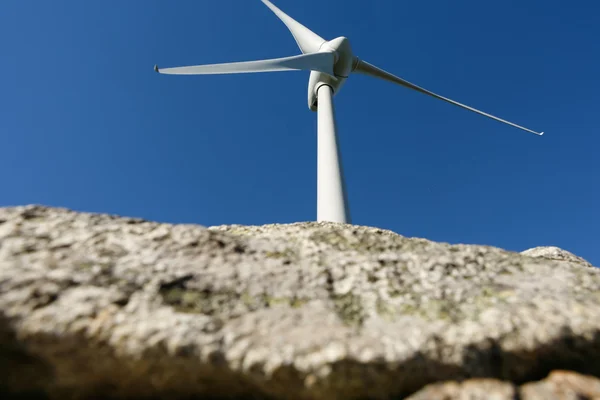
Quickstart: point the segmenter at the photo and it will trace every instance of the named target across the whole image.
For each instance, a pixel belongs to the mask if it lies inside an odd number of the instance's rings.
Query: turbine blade
[[[334,76],[333,68],[335,61],[334,53],[330,52],[320,52],[283,58],[265,60],[219,64],[163,68],[154,67],[155,71],[162,74],[181,75],[227,74],[267,72],[299,70],[319,71]]]
[[[286,14],[268,0],[262,0],[263,3],[272,10],[281,21],[285,24],[292,34],[296,41],[303,54],[318,52],[322,44],[327,41]]]
[[[495,120],[512,126],[537,135],[543,135],[544,132],[539,133],[529,129],[486,113],[429,91],[405,80],[389,73],[373,65],[361,60],[358,60],[354,72],[359,73],[389,81],[417,91],[433,97],[447,102],[468,110]]]

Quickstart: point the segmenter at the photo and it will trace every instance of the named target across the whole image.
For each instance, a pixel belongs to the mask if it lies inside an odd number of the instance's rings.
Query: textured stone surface
[[[552,246],[546,246],[544,247],[538,247],[526,250],[521,253],[521,254],[533,257],[543,258],[553,260],[574,262],[588,267],[592,267],[592,265],[584,259],[568,251]]]
[[[422,390],[406,399],[407,400],[482,400],[514,400],[517,394],[517,390],[513,384],[493,379],[474,379],[463,382],[447,382],[429,385]]]
[[[583,375],[568,371],[553,371],[547,378],[541,381],[525,384],[519,388],[508,382],[504,382],[494,379],[474,379],[461,382],[447,382],[432,384],[406,399],[407,400],[516,400],[600,400],[600,380],[594,377]]]
[[[568,371],[554,371],[548,378],[540,382],[530,383],[523,386],[520,390],[521,400],[600,400],[600,380],[594,377],[588,376],[584,376]]]
[[[313,223],[252,227],[237,226],[206,228],[189,225],[173,225],[41,207],[0,208],[0,373],[2,390],[40,390],[61,399],[112,396],[180,398],[191,395],[283,399],[384,399],[411,394],[433,382],[471,378],[494,378],[519,384],[540,379],[557,367],[600,376],[600,269],[582,267],[581,263],[536,258],[484,246],[450,245],[401,236],[385,230],[348,225]]]

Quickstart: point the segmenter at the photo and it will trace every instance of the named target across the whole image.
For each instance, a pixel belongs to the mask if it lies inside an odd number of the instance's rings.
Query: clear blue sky
[[[258,0],[183,1],[5,0],[0,5],[0,181],[1,206],[35,203],[87,211],[135,216],[166,222],[198,223],[202,225],[288,223],[316,218],[316,115],[308,110],[306,103],[307,72],[191,77],[160,76],[153,71],[154,63],[164,67],[290,56],[299,52],[285,26]],[[348,36],[358,56],[435,92],[547,134],[540,138],[409,90],[362,76],[353,76],[335,99],[353,223],[391,229],[401,234],[454,243],[488,244],[517,251],[540,245],[557,245],[600,265],[600,78],[599,23],[600,3],[591,0],[572,3],[555,0],[484,2],[478,0],[440,1],[273,0],[276,5],[325,38]]]

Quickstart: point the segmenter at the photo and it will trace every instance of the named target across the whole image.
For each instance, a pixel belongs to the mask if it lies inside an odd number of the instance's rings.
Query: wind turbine
[[[425,89],[387,72],[354,56],[349,40],[345,37],[340,37],[327,41],[286,14],[268,0],[261,0],[287,27],[295,39],[302,54],[290,57],[255,61],[167,68],[154,67],[155,71],[162,74],[189,75],[249,73],[299,70],[311,71],[308,88],[308,105],[310,110],[317,112],[318,130],[317,220],[344,223],[350,223],[349,210],[338,143],[338,138],[333,101],[333,97],[338,93],[350,75],[358,73],[385,80],[417,91],[503,123],[542,136],[543,132],[539,133],[439,95]]]

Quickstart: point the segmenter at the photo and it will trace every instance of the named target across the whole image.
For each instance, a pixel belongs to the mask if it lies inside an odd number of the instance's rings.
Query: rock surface
[[[464,399],[475,400],[594,400],[600,399],[600,379],[567,371],[553,371],[547,378],[539,382],[529,383],[519,387],[507,382],[503,382],[496,379],[475,379],[462,382],[447,382],[430,385],[405,400],[460,400]]]
[[[173,225],[35,206],[0,209],[0,390],[6,393],[46,394],[59,399],[123,398],[159,398],[298,399],[392,399],[410,395],[436,381],[492,378],[520,385],[543,378],[557,368],[600,377],[600,269],[584,267],[578,262],[537,258],[486,246],[452,245],[405,237],[380,229],[328,223],[306,223],[252,227],[235,226],[206,228],[190,225]]]
[[[600,380],[590,376],[586,376],[566,371],[554,371],[548,378],[543,381],[524,385],[520,390],[521,400],[600,400]]]
[[[577,256],[570,252],[553,246],[547,246],[545,247],[538,247],[526,250],[521,253],[521,254],[533,257],[549,259],[549,260],[566,261],[577,263],[587,267],[593,267],[590,263],[581,257]]]
[[[461,382],[447,382],[429,385],[424,389],[406,399],[407,400],[460,400],[464,399],[473,400],[514,400],[517,395],[517,390],[513,384],[495,379],[484,378],[482,379],[474,379]],[[525,399],[519,398],[519,400],[527,400]]]

